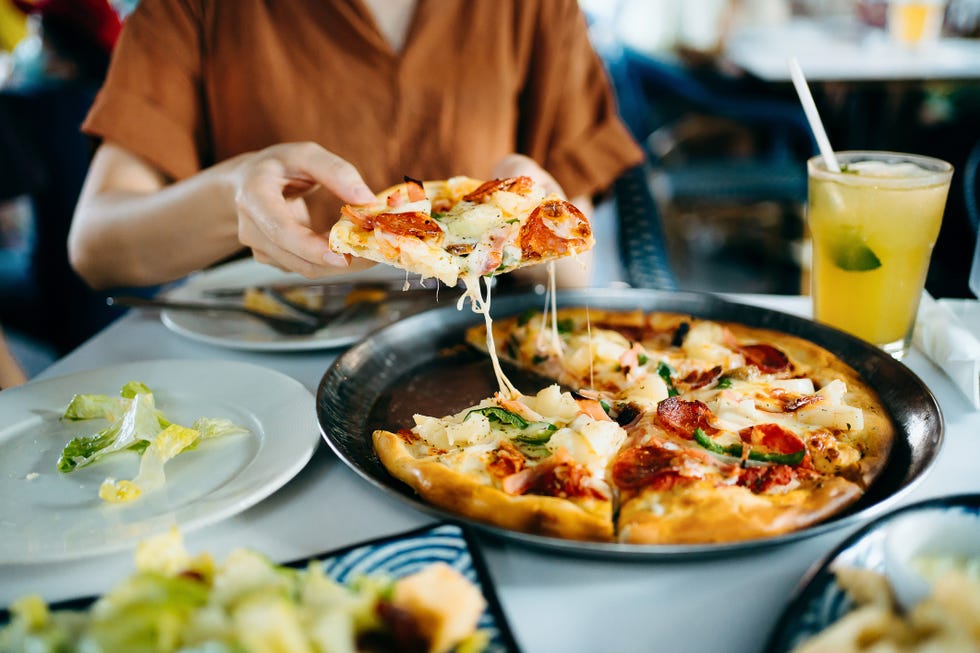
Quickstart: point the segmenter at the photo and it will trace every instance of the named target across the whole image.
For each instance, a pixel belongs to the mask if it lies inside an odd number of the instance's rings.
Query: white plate
[[[835,570],[840,567],[858,568],[877,572],[885,576],[894,593],[899,606],[907,610],[922,600],[929,593],[929,586],[916,570],[913,561],[920,556],[946,556],[962,559],[977,559],[980,555],[980,494],[964,494],[930,499],[907,505],[879,517],[849,536],[833,551],[810,568],[795,591],[772,633],[765,653],[789,653],[832,625],[854,609],[857,605],[837,581]]]
[[[296,351],[331,348],[348,345],[359,340],[370,331],[404,316],[396,311],[386,312],[382,320],[375,316],[368,316],[325,328],[313,334],[304,336],[279,334],[260,322],[245,316],[165,310],[160,314],[164,325],[173,331],[190,338],[215,345],[240,349],[267,351]],[[311,281],[300,275],[284,272],[274,267],[259,263],[252,259],[242,259],[191,275],[183,285],[165,293],[167,299],[197,301],[215,301],[213,297],[207,297],[204,291],[222,288],[241,288],[259,285],[299,283]],[[339,277],[337,281],[378,280],[404,279],[405,272],[381,265]]]
[[[177,524],[186,532],[241,512],[274,492],[301,470],[311,457],[319,439],[312,395],[302,384],[284,374],[255,365],[238,362],[163,360],[119,365],[31,383],[0,392],[0,534],[0,563],[22,563],[70,559],[127,548],[139,539]],[[87,467],[65,474],[55,468],[63,447],[72,437],[94,433],[106,424],[101,420],[70,422],[59,419],[74,393],[117,394],[124,383],[141,380],[153,391],[157,406],[173,422],[188,425],[199,417],[224,417],[249,429],[250,433],[214,439],[167,462],[165,487],[128,504],[107,504],[97,497],[100,484],[107,476],[129,480],[138,473],[139,457],[130,451],[110,455]]]

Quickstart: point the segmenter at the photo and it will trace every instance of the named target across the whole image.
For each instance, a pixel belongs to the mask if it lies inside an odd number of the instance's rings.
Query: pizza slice
[[[498,394],[456,414],[443,417],[415,416],[415,427],[396,432],[375,430],[372,443],[381,461],[392,475],[409,485],[427,502],[476,520],[516,531],[579,540],[612,540],[613,533],[614,494],[607,480],[607,466],[626,438],[625,430],[609,418],[596,400],[576,398],[552,384],[533,395],[505,397]]]
[[[484,181],[464,177],[422,182],[409,179],[380,193],[375,203],[368,205],[345,205],[329,236],[330,249],[341,254],[349,254],[397,267],[424,277],[434,277],[451,287],[461,278],[468,288],[475,288],[482,276],[505,273],[526,266],[575,255],[590,249],[594,243],[590,221],[577,207],[555,194],[548,194],[528,176]]]
[[[824,428],[806,424],[790,415],[751,415],[741,419],[714,410],[702,400],[674,397],[661,401],[656,411],[648,412],[627,427],[631,439],[617,455],[611,467],[611,480],[619,494],[618,539],[628,543],[655,544],[682,544],[726,542],[767,537],[797,530],[828,518],[859,498],[866,488],[859,482],[815,463],[816,444],[833,444],[841,453],[843,469],[856,460],[854,446],[836,442]],[[743,403],[742,411],[759,412]]]

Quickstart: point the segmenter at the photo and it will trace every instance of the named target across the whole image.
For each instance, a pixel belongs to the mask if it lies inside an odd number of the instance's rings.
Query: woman
[[[124,27],[105,83],[82,129],[100,141],[77,207],[69,239],[70,258],[75,269],[93,288],[160,284],[221,261],[248,247],[256,260],[313,278],[345,271],[347,262],[328,249],[326,235],[342,204],[369,202],[375,191],[409,177],[432,180],[457,175],[487,178],[529,174],[585,205],[627,167],[642,161],[642,154],[619,121],[602,65],[589,44],[585,21],[574,0],[320,0],[210,2],[206,0],[143,0]]]

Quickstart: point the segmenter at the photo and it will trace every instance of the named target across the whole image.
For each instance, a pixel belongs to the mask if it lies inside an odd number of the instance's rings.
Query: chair
[[[660,212],[657,232],[673,239],[694,238],[687,247],[722,247],[724,239],[740,238],[748,250],[749,266],[769,256],[767,275],[774,278],[761,285],[753,281],[751,290],[765,292],[796,292],[797,288],[784,274],[789,266],[798,267],[787,244],[802,234],[802,207],[806,200],[807,184],[804,160],[817,151],[803,112],[797,103],[744,91],[739,83],[720,78],[704,78],[681,64],[655,58],[618,42],[600,41],[597,48],[606,63],[624,122],[647,153],[646,183]],[[701,225],[718,226],[722,235],[709,237],[702,226],[686,226],[689,213],[697,215]],[[642,275],[643,264],[638,260],[632,265],[638,275],[636,283],[661,283]],[[696,250],[674,262],[684,264],[689,257],[705,262],[705,252]],[[737,283],[734,277],[723,279],[730,284],[741,283],[747,272],[742,272]],[[759,234],[747,234],[746,224],[758,228]],[[624,223],[623,234],[637,231]],[[624,252],[624,256],[638,259],[640,254]],[[656,269],[661,261],[649,261],[650,268]],[[711,251],[710,256],[724,256],[723,252]],[[684,269],[675,264],[675,274]],[[693,233],[677,234],[685,228]]]
[[[964,164],[962,173],[963,195],[967,216],[974,233],[980,232],[980,202],[978,202],[978,185],[980,185],[980,140],[971,149]]]
[[[640,165],[626,171],[614,182],[613,191],[619,223],[619,248],[627,281],[631,286],[669,290],[678,290],[680,286],[671,263],[660,211],[647,183],[647,165]]]
[[[962,179],[963,185],[963,195],[966,211],[975,239],[974,253],[968,281],[969,289],[980,299],[980,204],[978,204],[978,185],[980,185],[980,140],[972,148],[963,167]]]
[[[635,137],[645,145],[654,169],[665,177],[672,198],[703,197],[707,194],[718,198],[751,201],[763,199],[804,201],[806,193],[806,173],[801,161],[817,151],[802,109],[794,103],[743,90],[727,79],[704,80],[682,64],[653,57],[622,45],[610,63],[610,71],[623,117]],[[743,138],[738,152],[713,152],[699,156],[677,156],[685,143],[693,143],[699,137],[716,139],[727,131],[732,139]]]

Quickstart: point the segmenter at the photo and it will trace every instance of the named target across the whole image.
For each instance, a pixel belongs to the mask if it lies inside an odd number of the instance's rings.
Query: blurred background
[[[648,155],[642,178],[618,186],[608,200],[617,204],[619,249],[630,284],[710,291],[806,294],[808,290],[805,160],[817,152],[789,78],[786,60],[799,54],[835,149],[887,149],[930,155],[950,161],[956,169],[940,237],[931,264],[927,290],[936,297],[970,297],[967,280],[977,230],[977,173],[980,161],[980,0],[581,0],[597,50],[606,62],[624,120]],[[29,377],[120,316],[70,271],[65,239],[92,148],[78,128],[102,80],[117,34],[138,0],[0,0],[0,323]],[[935,39],[909,44],[919,35],[895,31],[897,5],[938,17]]]

